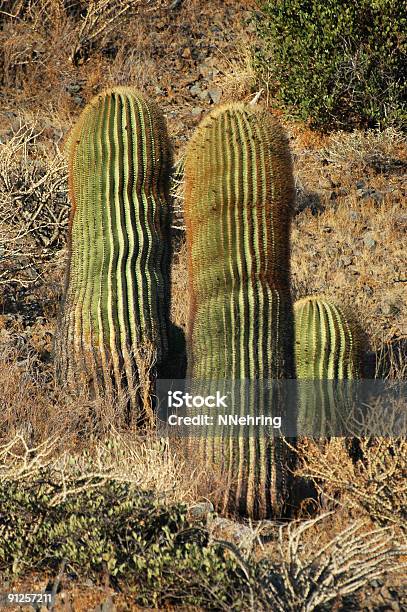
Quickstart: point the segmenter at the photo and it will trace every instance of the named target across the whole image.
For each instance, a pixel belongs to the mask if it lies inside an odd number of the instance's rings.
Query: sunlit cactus
[[[228,104],[215,109],[199,125],[188,147],[185,162],[185,217],[187,232],[190,302],[188,342],[188,375],[199,385],[199,381],[257,381],[261,384],[268,379],[294,378],[294,349],[292,304],[290,290],[289,241],[290,225],[293,212],[294,188],[291,161],[287,140],[280,126],[268,111],[260,107],[241,104]],[[215,467],[230,485],[225,492],[225,506],[249,516],[260,518],[279,513],[286,497],[292,456],[281,438],[244,436],[212,439],[206,436],[198,446],[209,466]],[[261,397],[270,397],[252,388],[239,405],[240,414],[280,414],[284,408],[282,402],[264,403]]]
[[[345,381],[362,378],[361,330],[352,318],[331,301],[322,296],[311,296],[299,300],[294,304],[295,324],[295,349],[297,377],[300,381],[299,432],[319,436],[339,434],[343,425],[342,421],[347,415],[349,386]]]
[[[69,193],[72,206],[68,241],[69,257],[64,302],[55,345],[57,376],[70,390],[81,391],[87,388],[94,397],[109,390],[126,393],[134,406],[138,403],[136,389],[140,379],[136,358],[146,352],[152,353],[158,366],[166,360],[168,352],[170,259],[168,175],[172,157],[164,119],[153,103],[132,88],[115,88],[99,94],[84,109],[67,142],[69,165]]]

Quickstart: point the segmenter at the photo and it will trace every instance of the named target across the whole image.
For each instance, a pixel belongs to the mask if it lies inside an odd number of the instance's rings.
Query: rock
[[[359,213],[356,211],[351,210],[349,213],[349,217],[352,221],[356,221],[360,219],[360,213]]]
[[[380,309],[382,314],[386,316],[390,316],[399,314],[400,310],[397,305],[390,301],[386,301],[381,305]]]
[[[196,97],[200,96],[201,93],[202,95],[202,91],[199,85],[197,84],[195,84],[189,88],[190,93],[194,96]]]
[[[214,104],[218,104],[219,103],[222,96],[222,90],[218,87],[211,87],[208,89],[208,93],[210,98]]]
[[[356,189],[361,190],[365,187],[365,182],[360,180],[356,182]]]
[[[328,190],[333,188],[334,186],[333,182],[332,181],[329,176],[327,177],[322,177],[319,181],[318,186],[322,189],[324,189]]]
[[[219,70],[217,69],[213,66],[207,64],[207,63],[203,63],[199,65],[198,69],[200,74],[204,79],[209,80],[210,80],[219,73]]]
[[[210,513],[214,512],[214,508],[211,502],[201,502],[189,508],[189,520],[202,520],[206,518]]]
[[[183,58],[187,59],[191,59],[192,55],[191,53],[191,49],[189,47],[185,47],[181,54]]]
[[[215,517],[209,527],[211,533],[214,538],[218,540],[224,540],[233,544],[244,553],[250,553],[258,536],[251,528],[232,520],[220,517]]]
[[[377,243],[377,241],[373,238],[371,234],[366,234],[363,239],[364,244],[367,248],[371,249],[375,247]]]
[[[202,90],[198,97],[202,101],[209,101],[209,94],[208,90]]]
[[[75,94],[80,92],[82,88],[79,84],[68,84],[66,87],[66,89],[69,93],[74,94]]]
[[[371,195],[371,197],[375,202],[379,204],[383,201],[384,197],[384,195],[383,193],[378,191],[374,191]]]
[[[198,106],[192,108],[191,113],[194,116],[200,116],[202,114],[203,110],[204,109]]]

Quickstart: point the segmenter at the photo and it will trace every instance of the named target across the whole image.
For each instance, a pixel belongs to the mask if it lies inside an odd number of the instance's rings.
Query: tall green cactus
[[[188,147],[185,162],[185,216],[187,232],[190,301],[188,362],[189,378],[198,381],[261,381],[269,379],[294,378],[294,348],[292,304],[290,291],[289,236],[294,197],[294,190],[291,160],[286,138],[281,128],[269,112],[259,107],[240,104],[229,104],[217,108],[206,117],[197,129]],[[288,469],[292,456],[281,438],[257,437],[253,435],[223,436],[223,431],[216,439],[204,438],[197,445],[199,454],[230,483],[224,502],[226,507],[256,518],[279,514],[287,493],[289,476]],[[281,414],[282,405],[261,405],[263,395],[253,390],[241,400],[239,408],[241,414]]]
[[[347,385],[338,386],[332,382],[362,378],[361,331],[358,325],[340,308],[322,296],[313,296],[301,299],[294,304],[295,328],[295,351],[297,376],[300,381],[299,432],[310,432],[323,436],[340,432],[338,419],[345,416]],[[307,385],[306,381],[317,381]]]
[[[72,390],[88,388],[96,396],[108,390],[129,394],[133,404],[137,403],[136,392],[139,376],[136,356],[148,347],[155,353],[158,365],[167,359],[170,291],[169,284],[170,253],[168,181],[171,153],[164,119],[153,103],[134,89],[118,87],[104,92],[94,98],[84,109],[67,142],[69,161],[69,193],[72,206],[68,241],[69,257],[64,302],[55,348],[58,379]]]

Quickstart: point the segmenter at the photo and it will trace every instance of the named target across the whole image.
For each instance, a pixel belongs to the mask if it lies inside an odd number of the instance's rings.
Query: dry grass
[[[394,439],[383,437],[359,439],[361,458],[355,462],[351,460],[341,439],[333,439],[328,443],[321,445],[308,440],[303,442],[298,451],[302,466],[298,470],[298,475],[314,482],[325,504],[329,502],[335,508],[338,504],[357,517],[362,512],[378,525],[396,527],[399,535],[405,539],[407,535],[406,529],[407,521],[407,485],[406,481],[407,465],[407,444],[404,438]]]

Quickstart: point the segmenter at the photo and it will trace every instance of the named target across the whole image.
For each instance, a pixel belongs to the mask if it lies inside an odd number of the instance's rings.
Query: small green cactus
[[[324,436],[339,430],[340,424],[338,420],[345,416],[343,412],[346,402],[347,385],[337,385],[332,382],[362,378],[361,331],[359,327],[346,312],[322,296],[313,296],[301,299],[294,304],[295,328],[295,352],[297,377],[300,381],[299,433],[310,432]],[[315,381],[312,385],[304,381]]]
[[[185,162],[185,216],[187,235],[190,298],[188,345],[188,370],[190,378],[197,381],[233,381],[265,381],[269,379],[294,378],[294,347],[292,303],[290,290],[289,237],[294,198],[294,188],[291,161],[287,140],[280,126],[270,113],[260,107],[241,104],[229,104],[217,108],[206,117],[197,129],[188,147]],[[220,469],[230,486],[226,494],[225,506],[255,518],[263,518],[279,512],[287,493],[291,454],[281,438],[244,436],[243,432],[238,436],[215,440],[205,437],[198,445],[208,464]],[[240,406],[241,414],[281,414],[282,405],[261,405],[261,395],[253,391],[256,401],[249,392]]]
[[[64,302],[55,348],[58,379],[71,390],[89,389],[95,397],[111,389],[117,392],[123,390],[129,395],[133,404],[137,403],[136,392],[139,376],[136,355],[148,348],[154,353],[158,365],[166,361],[168,349],[170,289],[169,284],[170,258],[168,177],[171,160],[170,146],[163,117],[152,102],[132,88],[115,88],[99,94],[84,109],[67,142],[69,161],[69,193],[72,206],[68,241],[69,257]]]

